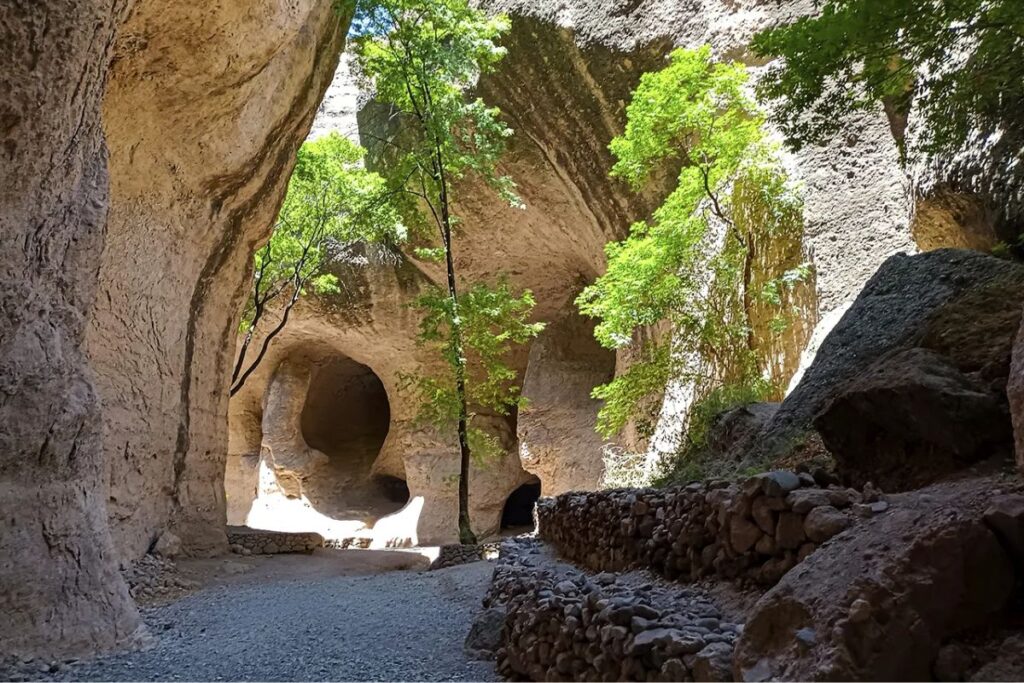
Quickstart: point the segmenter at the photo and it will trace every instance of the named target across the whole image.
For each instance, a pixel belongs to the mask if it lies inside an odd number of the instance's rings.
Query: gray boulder
[[[960,392],[970,387],[990,394],[1003,405],[1013,342],[1020,324],[1024,292],[1024,266],[968,250],[943,249],[911,256],[900,254],[890,257],[869,281],[839,323],[824,340],[814,360],[796,387],[749,443],[748,456],[756,460],[782,458],[810,438],[816,438],[815,419],[867,374],[881,372],[876,363],[901,351],[925,349],[944,359],[946,368],[952,367],[967,380],[954,379],[935,360],[926,367],[915,388],[903,393],[919,395],[931,390]],[[942,417],[962,429],[972,429],[978,405],[971,405],[968,415],[960,415],[949,402]],[[833,429],[831,447],[855,456]],[[921,355],[906,357],[890,371],[902,367],[909,372],[910,358],[923,359]],[[874,464],[866,463],[860,469],[866,478]],[[944,404],[941,396],[929,398],[930,404]],[[883,400],[878,391],[873,400]],[[885,489],[886,482],[874,480]],[[879,405],[876,416],[885,409]]]

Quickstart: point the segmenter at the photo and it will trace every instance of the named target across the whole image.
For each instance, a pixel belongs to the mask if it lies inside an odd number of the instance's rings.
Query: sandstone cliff
[[[346,28],[329,3],[306,0],[267,4],[94,0],[42,1],[0,7],[0,168],[0,227],[7,247],[0,256],[0,541],[0,642],[11,652],[61,654],[111,648],[129,639],[140,622],[116,569],[118,560],[138,557],[168,528],[195,554],[212,553],[226,548],[224,482],[227,451],[238,461],[261,449],[262,402],[276,364],[297,352],[318,363],[342,354],[374,371],[386,390],[392,420],[373,472],[405,480],[413,497],[429,497],[422,538],[440,539],[453,528],[452,445],[414,427],[414,410],[393,386],[396,372],[421,369],[433,362],[411,343],[416,322],[403,304],[437,274],[426,264],[367,256],[346,267],[347,299],[309,303],[232,407],[232,437],[229,449],[227,384],[235,326],[253,250],[267,237],[294,158],[334,71]],[[664,186],[637,197],[609,178],[608,142],[623,127],[625,102],[641,73],[658,67],[671,46],[710,43],[717,54],[760,66],[743,47],[757,28],[812,9],[812,3],[708,0],[489,0],[488,7],[510,11],[516,19],[503,69],[480,84],[481,94],[504,110],[517,134],[504,167],[518,182],[527,210],[506,209],[488,192],[467,185],[461,210],[471,224],[459,255],[461,271],[475,279],[503,270],[538,296],[537,317],[551,323],[542,338],[517,360],[532,407],[515,422],[494,421],[510,453],[474,482],[476,519],[488,530],[497,525],[504,496],[538,474],[547,493],[596,486],[602,468],[588,387],[624,369],[626,361],[598,348],[571,305],[576,293],[603,271],[603,245],[657,205]],[[806,220],[800,252],[816,264],[815,295],[797,335],[769,353],[784,379],[889,255],[896,251],[990,244],[993,219],[988,205],[961,194],[963,189],[992,187],[982,164],[962,164],[953,184],[925,169],[911,180],[900,167],[889,124],[881,112],[852,119],[842,136],[788,160],[806,187]],[[680,434],[693,392],[682,387],[686,400],[665,402],[659,434],[669,444]]]
[[[592,325],[577,314],[572,300],[604,270],[603,244],[624,236],[631,222],[648,216],[669,187],[670,172],[638,196],[607,175],[614,162],[606,146],[624,128],[626,104],[641,74],[660,67],[672,46],[710,43],[721,57],[742,59],[757,73],[760,65],[743,47],[756,29],[810,9],[810,3],[729,5],[717,2],[563,3],[494,1],[486,6],[513,14],[513,29],[504,41],[510,52],[496,73],[483,79],[478,89],[487,102],[500,106],[515,133],[501,169],[516,180],[527,210],[510,209],[485,188],[470,181],[462,186],[460,212],[469,226],[457,246],[458,268],[467,280],[486,279],[499,272],[509,273],[516,285],[533,290],[538,302],[536,317],[550,324],[530,350],[516,359],[529,405],[514,424],[513,447],[527,473],[539,476],[545,495],[598,486],[603,475],[602,440],[592,430],[598,405],[588,396],[591,388],[628,368],[631,353],[602,350],[592,338]],[[813,262],[816,275],[799,297],[795,321],[782,337],[768,334],[769,314],[754,307],[749,311],[761,354],[775,381],[784,387],[872,273],[892,252],[915,251],[912,198],[886,118],[880,112],[852,119],[842,137],[787,159],[788,167],[805,188],[806,213],[802,239],[781,245],[768,242],[754,257],[751,286],[805,260]],[[416,320],[401,308],[423,284],[440,281],[435,266],[403,257],[404,279],[388,264],[346,263],[343,279],[357,295],[301,308],[294,327],[232,405],[232,461],[259,451],[259,431],[250,427],[277,363],[304,340],[346,338],[335,350],[372,368],[388,388],[392,412],[392,428],[374,470],[405,479],[416,452],[445,449],[408,424],[416,409],[399,396],[392,375],[424,368],[432,360],[411,345]],[[360,109],[351,77],[344,69],[338,71],[315,129],[362,133],[362,142],[372,149],[382,120],[373,105]],[[672,450],[685,430],[687,412],[705,388],[682,380],[669,388],[653,440],[653,450]],[[426,495],[426,538],[448,540],[453,530],[435,519],[452,517],[453,497],[409,480],[411,495]],[[932,220],[929,247],[946,245],[958,233],[948,212]],[[519,473],[500,486],[489,486],[485,495],[503,498],[523,481]],[[626,433],[624,446],[643,449],[645,439]],[[697,357],[691,363],[710,366],[711,360]],[[492,529],[492,520],[480,520],[483,529]],[[723,369],[705,367],[711,376]]]
[[[325,3],[302,1],[256,8],[245,2],[221,3],[77,0],[6,5],[0,11],[0,78],[5,94],[1,130],[5,177],[0,213],[6,243],[23,246],[4,250],[0,383],[10,400],[2,401],[2,514],[9,532],[0,536],[3,650],[27,654],[64,654],[110,648],[129,637],[139,621],[116,568],[118,557],[138,557],[170,526],[194,553],[225,548],[223,490],[228,350],[222,341],[232,334],[252,252],[273,221],[294,156],[334,70],[347,24]]]

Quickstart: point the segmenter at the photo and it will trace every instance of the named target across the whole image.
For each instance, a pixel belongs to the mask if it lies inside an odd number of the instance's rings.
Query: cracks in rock
[[[258,187],[227,216],[224,234],[202,268],[190,301],[180,390],[179,419],[173,465],[172,520],[180,514],[182,507],[182,488],[191,442],[191,393],[194,374],[195,350],[200,321],[205,312],[209,293],[217,277],[238,251],[243,235],[245,222],[255,214],[266,196],[273,194],[272,189],[281,182],[294,159],[294,153],[310,124],[315,107],[308,107],[309,96],[322,72],[325,57],[337,61],[344,35],[340,26],[332,23],[329,29],[323,32],[314,50],[316,60],[285,115],[271,128],[266,137],[267,142],[238,173],[215,177],[205,185],[211,193],[211,211],[215,215],[226,202],[240,194],[256,177],[272,155],[272,162]],[[226,375],[226,352],[218,355],[217,376]],[[226,321],[225,338],[230,338],[233,317]],[[340,44],[337,51],[331,49],[333,44]],[[282,192],[274,211],[283,199]]]

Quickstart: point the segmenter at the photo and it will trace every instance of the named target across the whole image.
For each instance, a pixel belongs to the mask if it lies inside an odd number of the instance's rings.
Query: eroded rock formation
[[[527,210],[510,209],[481,184],[468,180],[461,188],[459,211],[468,226],[457,247],[458,266],[466,281],[491,278],[497,272],[509,273],[515,285],[533,290],[538,302],[536,317],[550,324],[539,339],[515,359],[529,404],[512,424],[510,448],[518,450],[523,469],[540,478],[544,494],[595,487],[602,477],[602,440],[592,430],[597,406],[589,390],[629,367],[630,354],[605,352],[590,337],[590,323],[579,318],[572,301],[581,289],[604,270],[603,244],[623,236],[631,222],[647,216],[668,189],[672,176],[668,171],[639,196],[608,176],[613,160],[606,146],[623,129],[625,106],[641,74],[659,67],[672,46],[711,42],[718,53],[759,66],[742,48],[757,27],[810,8],[799,3],[747,11],[708,1],[692,8],[647,1],[622,8],[602,3],[563,7],[554,3],[491,2],[487,7],[512,12],[514,27],[505,40],[509,52],[498,72],[483,79],[478,90],[487,101],[500,106],[516,132],[502,169],[516,180]],[[830,320],[888,253],[913,248],[906,185],[884,115],[851,120],[851,134],[831,144],[803,151],[793,164],[807,188],[804,239],[782,244],[759,240],[751,274],[751,288],[813,256],[817,275],[791,305],[798,314],[783,336],[767,333],[773,313],[756,306],[749,312],[760,352],[775,381],[783,386],[795,372],[821,313]],[[322,322],[343,328],[328,334],[347,338],[342,352],[372,368],[389,385],[388,373],[429,370],[431,360],[407,344],[416,329],[411,314],[398,308],[440,275],[435,265],[400,257],[401,267],[371,259],[359,268],[347,263],[341,275],[353,293],[308,309],[299,324],[309,333],[320,326],[311,320],[331,310]],[[408,454],[436,448],[427,435],[409,424],[415,412],[389,387],[392,410],[391,433],[373,470],[409,480],[410,490],[434,497],[431,489],[412,485]],[[345,70],[340,70],[316,130],[336,129],[351,134],[358,103],[352,81]],[[671,449],[685,429],[685,415],[703,389],[689,386],[677,390],[662,411],[658,442]],[[268,383],[264,372],[232,404],[232,415],[252,415]],[[361,108],[358,129],[373,133],[383,125],[379,107]],[[626,436],[627,446],[643,448],[643,439]],[[417,465],[414,470],[437,487],[438,481]],[[232,446],[232,459],[254,449]],[[232,419],[232,434],[251,429]],[[362,137],[373,151],[375,134]],[[724,369],[708,367],[706,374],[714,377]]]
[[[264,361],[231,402],[231,435],[227,469],[232,523],[244,524],[251,512],[255,478],[264,439],[265,402],[277,367],[296,361],[322,369],[335,359],[347,359],[370,370],[383,388],[389,414],[385,437],[377,452],[362,454],[367,460],[351,482],[380,503],[388,503],[378,484],[405,482],[410,503],[399,512],[384,517],[349,514],[357,510],[332,509],[316,500],[317,477],[306,479],[313,487],[312,509],[336,521],[347,521],[345,534],[353,534],[368,521],[375,544],[392,545],[443,543],[453,539],[456,528],[458,454],[453,434],[440,434],[416,420],[419,408],[415,394],[402,389],[402,376],[437,370],[441,361],[434,351],[415,344],[418,316],[407,304],[428,279],[402,255],[369,250],[337,266],[345,285],[341,299],[301,301],[293,310],[291,321],[271,346]],[[471,477],[471,511],[478,533],[485,535],[499,530],[504,502],[515,489],[529,480],[514,449],[514,435],[508,421],[491,418],[487,425],[507,449],[504,454],[474,465]],[[289,428],[307,446],[317,438],[313,433],[302,434],[302,413],[311,396],[306,391]],[[325,452],[341,446],[337,435],[320,434],[319,448]],[[337,404],[335,419],[344,419],[344,413],[353,409],[349,400]],[[327,377],[329,390],[340,391],[345,387]],[[340,451],[338,463],[352,462]]]
[[[79,0],[75,2],[7,3],[0,11],[0,87],[6,95],[0,109],[0,164],[4,170],[0,201],[0,229],[5,247],[0,252],[0,451],[0,612],[0,641],[4,652],[33,654],[39,651],[77,653],[123,645],[139,624],[138,615],[119,574],[107,524],[103,424],[94,373],[81,349],[89,313],[97,292],[97,270],[109,208],[107,153],[101,122],[101,105],[118,24],[123,17],[124,4],[110,0]]]
[[[165,526],[174,528],[191,552],[208,553],[225,548],[223,478],[227,404],[224,388],[233,358],[223,339],[231,337],[254,250],[272,226],[297,148],[307,134],[323,92],[332,79],[347,24],[328,4],[310,0],[254,7],[244,2],[173,4],[138,0],[119,31],[113,67],[103,103],[103,119],[110,146],[111,210],[99,273],[99,292],[87,331],[87,353],[99,379],[98,387],[105,409],[104,444],[111,485],[109,506],[115,539],[124,556],[141,554]]]
[[[205,554],[226,550],[224,481],[250,495],[258,485],[264,397],[274,371],[297,354],[347,358],[372,370],[387,393],[391,422],[371,473],[406,481],[412,501],[385,536],[405,539],[411,523],[420,541],[448,540],[456,527],[453,442],[415,424],[416,407],[396,387],[398,372],[420,372],[436,362],[413,343],[417,320],[404,305],[438,273],[403,256],[364,254],[342,264],[346,296],[305,305],[231,408],[231,439],[227,439],[227,387],[236,319],[252,253],[271,227],[297,149],[334,71],[347,24],[330,3],[304,0],[257,6],[237,0],[209,3],[142,0],[6,3],[0,11],[0,159],[6,172],[0,195],[0,227],[8,247],[0,258],[0,508],[5,531],[0,537],[0,636],[5,652],[69,654],[112,648],[129,640],[140,622],[116,569],[118,560],[138,557],[162,538],[178,537],[184,553]],[[474,518],[482,534],[498,528],[507,495],[538,476],[546,492],[592,486],[602,471],[589,386],[626,367],[589,341],[587,323],[574,317],[572,299],[603,270],[603,245],[657,205],[670,174],[638,197],[608,178],[608,141],[623,128],[625,102],[641,73],[659,67],[670,46],[710,42],[717,53],[759,66],[743,47],[756,29],[813,8],[805,0],[783,3],[652,0],[633,2],[492,0],[487,6],[511,11],[516,19],[503,68],[478,86],[485,98],[503,108],[517,134],[503,168],[518,181],[527,210],[508,209],[481,187],[462,187],[468,238],[459,245],[460,270],[471,280],[502,271],[537,294],[537,317],[552,323],[538,343],[515,360],[532,406],[516,420],[488,419],[508,453],[472,474]],[[813,326],[834,321],[879,264],[897,250],[936,246],[961,234],[950,226],[979,224],[963,242],[976,246],[987,239],[985,212],[951,201],[918,206],[916,233],[911,222],[912,199],[885,118],[879,113],[855,118],[842,136],[791,160],[807,191],[804,242],[757,267],[767,271],[783,260],[813,255],[816,290],[792,336],[766,350],[780,379],[792,373]],[[681,432],[686,401],[662,411],[666,431]],[[1010,393],[1020,436],[1019,361]],[[769,422],[790,419],[784,409]]]
[[[1020,265],[978,253],[958,250],[940,250],[914,256],[895,255],[882,266],[822,344],[818,356],[803,375],[801,381],[751,441],[740,445],[759,457],[773,457],[806,440],[814,422],[839,460],[841,469],[863,481],[864,472],[891,476],[890,486],[921,484],[922,480],[900,482],[899,459],[908,459],[915,476],[924,476],[920,458],[935,460],[935,473],[940,476],[959,466],[1008,450],[1009,419],[1005,393],[1013,343],[1020,321],[1024,272]],[[925,427],[923,422],[944,415],[966,433],[955,435],[946,428]],[[905,354],[910,349],[923,349],[930,353]],[[881,463],[891,459],[889,470]],[[977,439],[972,445],[962,439]]]
[[[869,521],[856,533],[848,532],[825,552],[815,553],[790,573],[758,602],[737,645],[735,668],[740,679],[833,680],[931,680],[941,644],[951,636],[989,622],[999,611],[1007,608],[1015,585],[1014,559],[1008,551],[1021,540],[1015,535],[1005,544],[988,522],[992,481],[937,486],[914,495],[893,498],[894,509]],[[1021,495],[1004,493],[1003,504],[1013,502],[1019,518]],[[804,628],[809,631],[808,638],[798,637]]]
[[[9,399],[2,402],[3,524],[0,594],[5,618],[0,626],[3,650],[25,654],[76,654],[114,647],[129,638],[139,621],[116,569],[118,556],[139,556],[170,526],[192,553],[225,549],[223,487],[228,349],[222,344],[233,328],[252,250],[271,225],[294,155],[334,69],[347,24],[327,3],[303,1],[253,9],[248,3],[79,1],[6,4],[0,11],[0,81],[6,95],[0,120],[5,177],[0,213],[5,244],[21,246],[4,250],[0,383]]]

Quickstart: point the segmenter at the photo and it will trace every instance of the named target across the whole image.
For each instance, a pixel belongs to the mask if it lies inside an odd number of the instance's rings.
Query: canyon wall
[[[115,0],[76,0],[71,2],[7,3],[0,9],[0,90],[6,93],[0,106],[0,231],[4,245],[0,256],[0,550],[0,653],[27,653],[43,650],[74,652],[110,648],[127,641],[141,622],[117,569],[106,517],[102,415],[93,371],[81,349],[89,312],[95,295],[109,203],[107,152],[101,125],[101,102],[117,27],[126,7]]]
[[[0,115],[5,177],[0,209],[5,244],[21,246],[4,250],[0,375],[4,396],[0,440],[4,533],[1,537],[0,598],[5,616],[0,632],[4,653],[59,655],[101,650],[126,643],[139,621],[117,569],[117,561],[142,555],[164,529],[173,529],[191,552],[208,553],[225,548],[223,487],[229,348],[252,253],[273,222],[294,157],[334,71],[348,23],[325,2],[225,3],[76,0],[72,2],[7,3],[0,10],[0,78],[6,95]]]
[[[647,217],[671,188],[675,174],[665,168],[641,195],[608,176],[613,160],[607,144],[625,128],[625,108],[642,73],[660,68],[673,46],[695,47],[708,41],[719,58],[742,60],[758,78],[764,67],[745,47],[756,29],[811,11],[811,2],[768,3],[676,2],[529,2],[490,0],[485,7],[511,13],[514,27],[503,41],[509,52],[497,71],[483,78],[476,89],[488,103],[499,106],[515,133],[500,169],[515,179],[526,210],[508,208],[482,183],[468,179],[459,186],[457,211],[467,226],[456,245],[456,265],[465,282],[490,279],[505,272],[518,287],[531,289],[537,300],[536,318],[549,324],[538,339],[514,358],[528,403],[516,418],[514,446],[526,471],[540,478],[544,495],[598,487],[604,474],[603,441],[593,430],[598,405],[589,395],[591,388],[628,369],[633,353],[602,350],[592,338],[592,324],[575,312],[574,297],[605,270],[604,243],[624,237],[631,223]],[[880,112],[854,117],[837,139],[784,158],[787,169],[802,186],[806,208],[802,239],[787,244],[766,244],[754,257],[750,287],[806,260],[814,265],[814,275],[801,294],[793,323],[782,336],[768,334],[770,311],[750,310],[760,356],[783,388],[813,354],[813,349],[882,261],[896,251],[916,251],[912,222],[914,203],[886,117]],[[401,355],[391,351],[416,332],[411,313],[392,314],[422,286],[442,281],[437,265],[402,257],[421,284],[403,293],[398,280],[371,263],[345,273],[360,294],[364,318],[333,315],[323,321],[342,328],[327,335],[357,337],[361,343],[345,343],[347,354],[372,368],[388,385],[401,357],[403,373],[424,368],[431,359],[409,346]],[[361,106],[358,90],[346,69],[339,70],[313,128],[319,133],[334,130],[361,137],[374,159],[374,141],[385,124],[378,106]],[[654,451],[675,449],[685,431],[687,413],[706,387],[682,380],[669,387],[654,434]],[[419,449],[420,436],[389,437],[380,457],[380,468],[398,471],[395,444],[402,442],[405,453]],[[929,216],[932,247],[947,245],[959,223],[934,211]],[[269,370],[256,376],[237,412],[253,412],[269,382]],[[620,445],[643,450],[647,439],[627,431]],[[332,310],[351,310],[353,302],[344,298],[321,305]],[[691,365],[719,374],[709,359],[694,358]],[[400,416],[391,426],[399,434],[410,435]],[[233,458],[253,449],[232,446]],[[308,334],[321,325],[307,319]],[[293,330],[293,345],[304,334]],[[409,415],[410,407],[392,414]]]
[[[98,388],[105,409],[104,444],[111,484],[109,508],[116,543],[125,558],[142,554],[165,528],[172,528],[192,552],[209,553],[225,547],[223,478],[226,445],[227,379],[233,354],[223,341],[232,336],[251,263],[250,256],[272,226],[297,149],[308,132],[315,111],[335,69],[347,24],[325,3],[308,1],[293,3],[187,3],[138,2],[120,32],[110,81],[104,100],[104,123],[110,143],[111,208],[96,305],[87,330],[87,352],[99,378]]]
[[[374,471],[406,480],[413,496],[434,495],[438,505],[420,534],[433,541],[454,530],[453,445],[414,426],[415,407],[396,390],[396,372],[430,368],[433,361],[412,343],[416,321],[405,305],[417,289],[439,278],[435,265],[365,257],[345,276],[350,298],[311,303],[236,403],[241,421],[228,446],[226,386],[234,350],[231,345],[253,251],[267,236],[298,148],[335,70],[347,23],[328,3],[303,0],[263,3],[136,0],[44,0],[0,6],[0,155],[0,225],[7,248],[0,257],[0,547],[0,640],[6,653],[63,654],[107,649],[129,640],[140,622],[115,567],[141,554],[167,529],[176,533],[190,553],[207,554],[226,548],[224,482],[227,451],[239,458],[259,447],[258,415],[270,371],[291,352],[341,354],[372,368],[386,389],[394,419]],[[537,474],[546,494],[596,486],[602,470],[588,385],[625,366],[593,345],[571,302],[603,269],[603,245],[655,208],[672,178],[667,174],[638,197],[609,177],[608,141],[623,129],[625,106],[640,74],[659,67],[671,46],[710,42],[718,55],[761,66],[743,47],[756,29],[812,9],[812,2],[692,0],[489,0],[487,7],[510,11],[515,20],[502,69],[479,84],[480,94],[503,109],[516,133],[502,168],[517,180],[527,210],[509,209],[487,190],[468,181],[460,190],[467,229],[456,258],[468,281],[506,271],[517,285],[535,290],[538,318],[551,322],[543,337],[516,358],[531,405],[518,422],[493,421],[510,453],[473,483],[483,528],[494,527],[505,495]],[[886,256],[896,251],[946,243],[973,210],[952,200],[924,205],[937,228],[914,230],[915,191],[900,168],[887,121],[880,112],[852,119],[842,136],[787,160],[805,187],[806,219],[803,249],[816,266],[816,307],[807,322],[825,330]],[[681,433],[687,406],[667,402],[661,426],[668,435]],[[360,125],[376,126],[368,109]],[[783,354],[800,354],[795,341]]]

